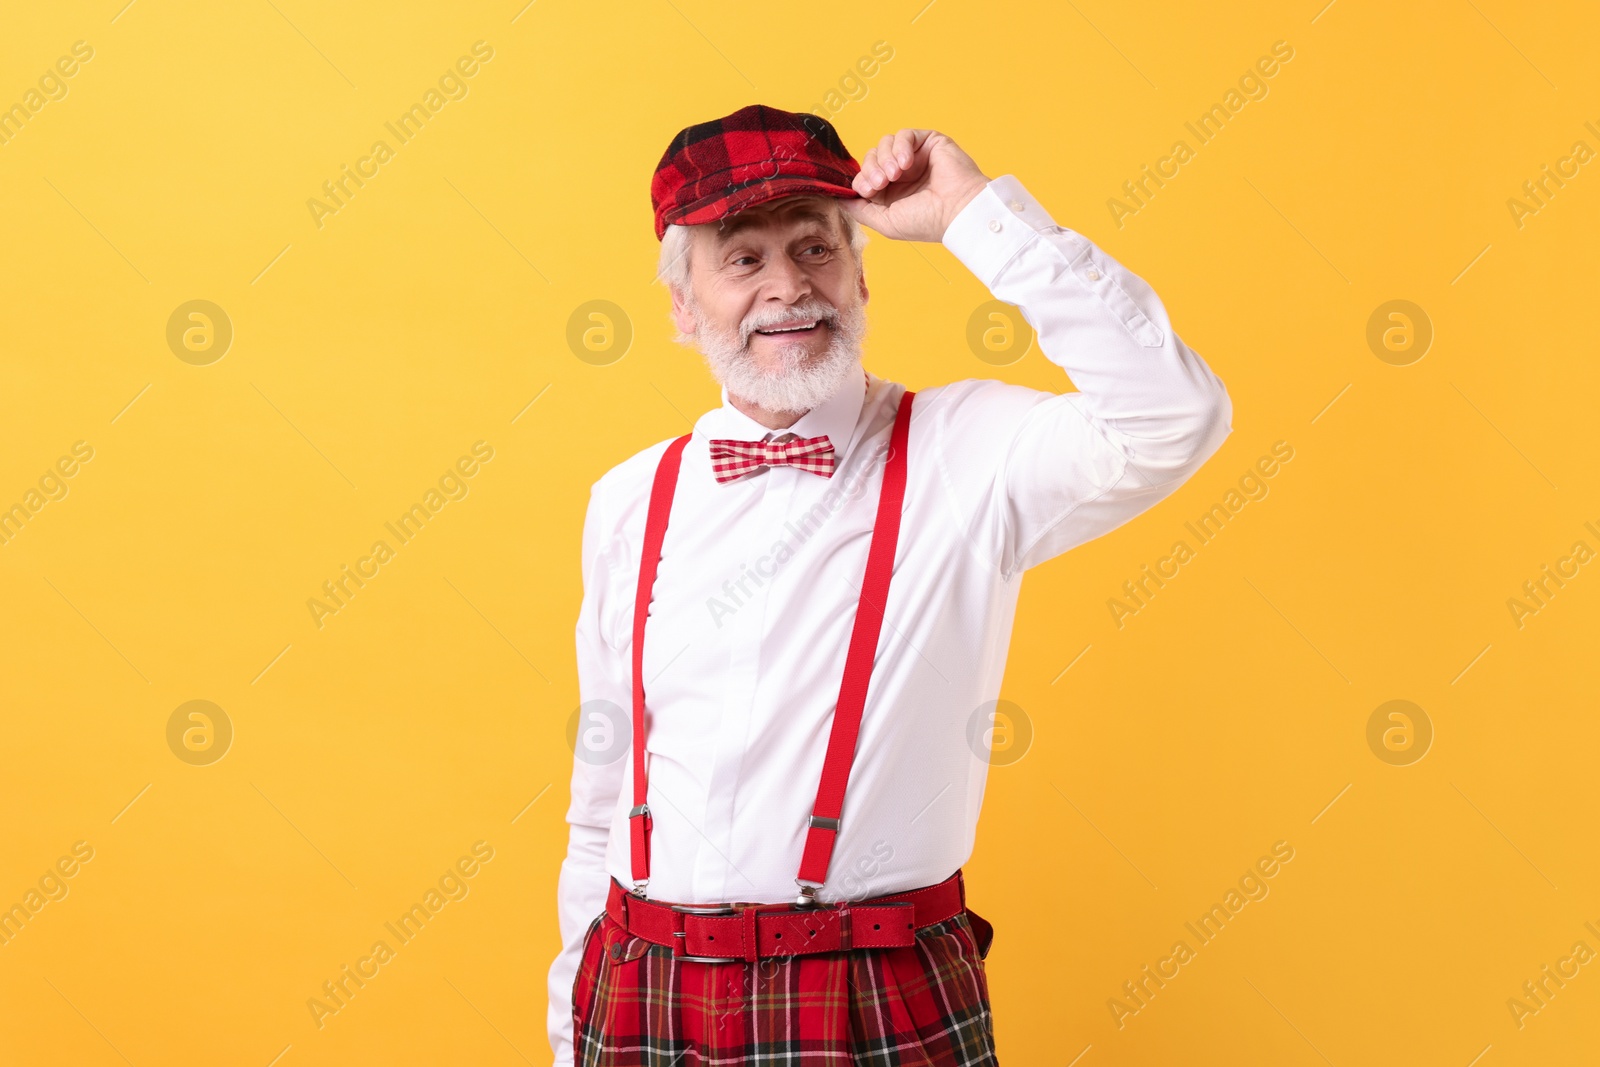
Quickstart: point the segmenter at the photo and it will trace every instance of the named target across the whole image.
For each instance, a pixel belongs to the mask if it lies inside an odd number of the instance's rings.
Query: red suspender
[[[632,647],[632,705],[634,806],[629,815],[632,876],[637,886],[648,881],[651,820],[646,802],[647,783],[644,759],[644,693],[642,665],[644,632],[653,585],[684,448],[692,435],[685,435],[672,441],[662,455],[654,479],[648,509],[635,604]]]
[[[909,423],[914,392],[903,393],[893,425],[868,558],[820,782],[809,825],[798,880],[802,888],[800,902],[810,902],[815,889],[825,882],[856,744],[885,609],[896,550],[905,487]],[[642,663],[644,628],[683,451],[690,435],[675,439],[662,454],[653,482],[642,549],[633,628],[633,757],[634,805],[629,813],[632,874],[638,893],[648,881],[651,817],[646,803],[647,787],[644,754],[644,694]]]
[[[884,614],[896,550],[906,478],[906,463],[910,413],[914,392],[904,392],[892,430],[869,553],[817,796],[810,819],[799,875],[803,898],[824,883],[836,840],[841,811]]]

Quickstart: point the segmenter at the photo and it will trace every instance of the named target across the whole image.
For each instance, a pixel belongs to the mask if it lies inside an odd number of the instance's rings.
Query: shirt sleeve
[[[584,526],[582,549],[583,599],[575,632],[581,705],[571,780],[571,802],[566,816],[570,841],[558,877],[557,908],[562,948],[548,971],[548,1033],[556,1067],[570,1067],[574,1063],[572,993],[586,932],[604,910],[611,880],[605,866],[609,829],[622,784],[631,742],[631,669],[626,648],[618,649],[607,641],[603,626],[608,577],[621,572],[623,546],[603,505],[603,494],[598,486],[592,491]]]
[[[1226,389],[1204,361],[1175,334],[1162,303],[1150,286],[1081,234],[1057,225],[1014,176],[995,178],[961,210],[943,235],[943,243],[1001,301],[1015,305],[1034,331],[1043,356],[1064,370],[1079,391],[1056,394],[991,380],[969,380],[944,387],[928,411],[941,478],[969,543],[1008,578],[1107,532],[1167,497],[1214,454],[1231,431],[1232,405]]]

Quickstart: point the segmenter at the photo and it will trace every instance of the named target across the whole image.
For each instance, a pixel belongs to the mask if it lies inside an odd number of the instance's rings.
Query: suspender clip
[[[797,909],[817,908],[820,904],[816,897],[816,890],[821,887],[822,883],[813,883],[797,878],[796,882],[800,887],[794,906]]]

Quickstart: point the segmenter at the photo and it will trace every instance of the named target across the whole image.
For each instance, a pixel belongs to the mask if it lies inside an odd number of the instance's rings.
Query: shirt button
[[[992,219],[989,223],[990,230],[997,233],[1001,231],[1002,225],[998,219]]]
[[[1101,277],[1098,271],[1091,269],[1086,272],[1087,279],[1092,282],[1097,280]]]
[[[619,942],[612,945],[610,949],[610,955],[613,960],[619,959],[622,954],[622,946]]]
[[[1018,200],[1013,200],[1008,204],[1013,210],[1019,212],[1024,210],[1024,206],[1022,202]]]

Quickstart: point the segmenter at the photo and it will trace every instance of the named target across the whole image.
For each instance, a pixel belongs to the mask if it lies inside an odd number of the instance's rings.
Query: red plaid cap
[[[816,194],[847,198],[858,196],[850,183],[861,167],[845,147],[832,124],[814,113],[795,113],[760,105],[749,105],[725,117],[689,126],[675,136],[653,175],[651,190],[657,240],[663,239],[668,224],[694,225],[715,221],[756,204],[792,195]]]

